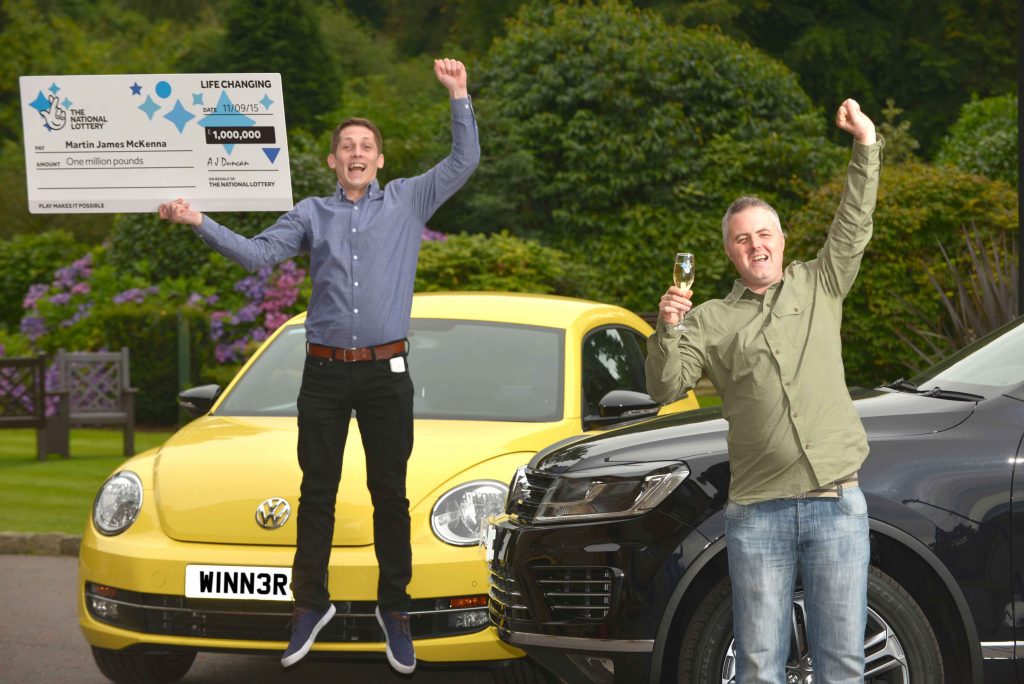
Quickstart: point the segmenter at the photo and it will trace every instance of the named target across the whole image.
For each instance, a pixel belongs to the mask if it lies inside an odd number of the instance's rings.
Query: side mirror
[[[219,385],[209,384],[186,389],[178,394],[177,400],[180,407],[193,418],[199,417],[208,413],[221,393],[222,389]]]
[[[586,416],[585,423],[588,428],[595,427],[608,426],[635,419],[657,415],[661,406],[647,394],[629,390],[611,390],[599,402],[599,416]]]

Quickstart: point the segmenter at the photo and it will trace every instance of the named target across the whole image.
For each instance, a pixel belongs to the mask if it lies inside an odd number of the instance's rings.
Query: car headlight
[[[479,480],[460,485],[451,489],[439,498],[432,511],[431,518],[432,530],[439,539],[448,544],[459,546],[467,546],[476,545],[479,541],[482,525],[488,516],[502,514],[508,487],[504,484],[496,481]]]
[[[128,528],[135,520],[142,505],[143,489],[141,481],[137,475],[130,471],[120,471],[112,476],[103,484],[94,500],[92,518],[97,531],[109,536],[119,534]]]
[[[564,473],[557,477],[545,494],[534,518],[535,522],[548,522],[585,519],[625,517],[641,514],[659,505],[690,473],[686,464],[672,463],[652,469],[650,464],[640,464],[603,469],[599,472]]]

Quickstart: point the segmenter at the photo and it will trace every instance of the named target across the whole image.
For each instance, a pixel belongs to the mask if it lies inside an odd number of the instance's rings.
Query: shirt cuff
[[[876,141],[868,146],[853,140],[853,160],[860,162],[878,162],[881,158],[881,152],[885,145],[885,139],[876,133]]]
[[[451,110],[453,118],[458,119],[475,119],[475,114],[472,105],[471,96],[468,95],[464,98],[454,99],[450,99]]]

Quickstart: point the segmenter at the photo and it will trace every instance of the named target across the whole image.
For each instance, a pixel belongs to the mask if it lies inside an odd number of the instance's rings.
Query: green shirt
[[[868,454],[866,434],[847,390],[841,353],[840,329],[843,300],[852,287],[872,231],[872,212],[875,207],[883,141],[868,145],[854,143],[843,194],[824,247],[813,261],[790,263],[781,280],[762,294],[755,294],[738,280],[728,296],[697,305],[685,317],[686,332],[671,331],[661,319],[648,341],[647,388],[652,397],[666,404],[679,398],[706,373],[722,398],[723,417],[729,422],[728,441],[731,480],[729,500],[746,504],[804,493],[855,472]]]

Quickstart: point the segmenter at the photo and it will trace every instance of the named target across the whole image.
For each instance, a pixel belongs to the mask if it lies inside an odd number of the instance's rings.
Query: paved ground
[[[95,667],[88,645],[78,627],[75,608],[76,556],[56,556],[0,555],[0,604],[3,614],[0,625],[0,681],[11,684],[103,684],[107,681]],[[270,656],[240,656],[201,653],[183,682],[192,684],[293,683],[313,684],[347,682],[370,684],[410,681],[409,677],[395,675],[382,660],[371,662],[309,662],[286,674],[281,670],[277,658]],[[490,684],[493,675],[485,670],[428,669],[421,666],[414,675],[415,681],[422,684],[439,684],[457,681],[461,684]]]

